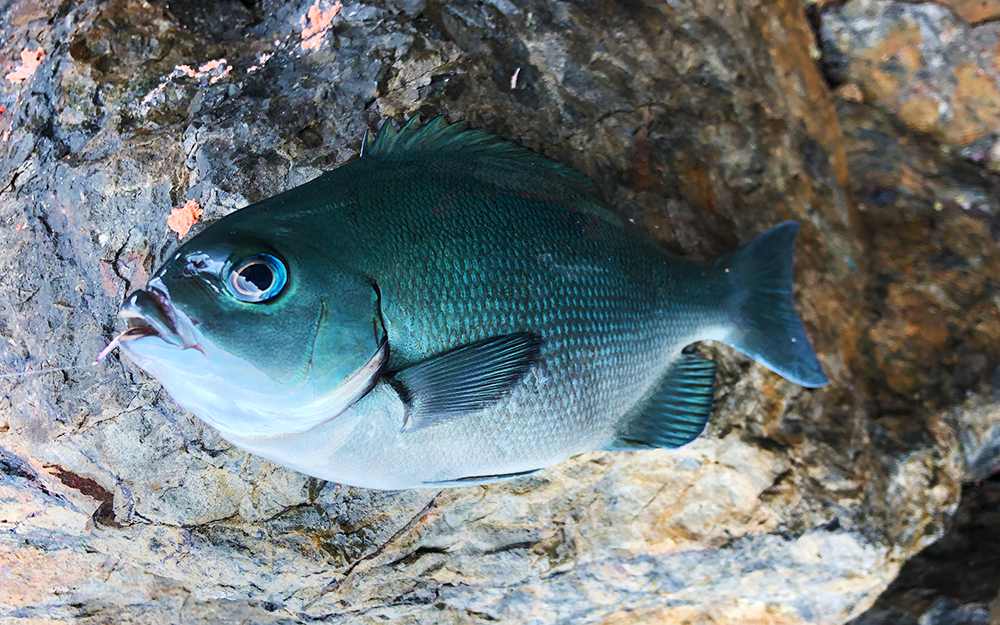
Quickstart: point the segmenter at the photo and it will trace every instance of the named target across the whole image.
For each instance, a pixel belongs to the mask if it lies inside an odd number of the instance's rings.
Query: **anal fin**
[[[622,424],[617,439],[604,449],[611,450],[628,450],[679,447],[694,440],[703,432],[712,412],[714,393],[714,384],[717,367],[715,362],[692,355],[684,354],[676,361],[648,400]]]

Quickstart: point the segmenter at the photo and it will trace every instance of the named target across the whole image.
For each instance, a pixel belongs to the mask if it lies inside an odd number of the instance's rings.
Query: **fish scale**
[[[448,438],[456,444],[449,455],[466,456],[471,448],[485,456],[484,468],[462,467],[483,474],[521,471],[534,466],[540,456],[549,464],[594,446],[596,438],[609,438],[613,424],[659,378],[668,364],[657,350],[639,350],[636,345],[659,345],[668,340],[675,326],[657,322],[654,277],[655,261],[645,263],[645,274],[628,281],[603,275],[593,283],[580,284],[588,272],[558,270],[538,260],[540,254],[561,255],[566,251],[542,245],[542,241],[493,236],[460,236],[486,228],[493,233],[503,233],[497,227],[518,220],[526,230],[552,231],[551,206],[533,206],[507,201],[494,190],[487,207],[477,206],[467,223],[452,210],[450,227],[433,232],[428,223],[398,229],[405,233],[422,230],[430,234],[382,242],[384,254],[368,250],[363,267],[381,286],[394,354],[390,367],[405,365],[461,344],[523,329],[536,329],[547,339],[541,364],[547,368],[547,384],[542,388],[537,375],[528,374],[521,390],[491,410],[449,422]],[[393,231],[394,221],[406,216],[393,210],[400,202],[386,197],[383,203],[372,202],[359,229],[380,224],[384,231]],[[582,253],[591,249],[595,257],[604,257],[607,251],[585,238],[567,243],[582,243],[564,263],[569,266],[579,265]],[[599,336],[595,320],[602,313],[615,317],[620,333]],[[448,181],[437,171],[434,181],[418,178],[412,185],[460,186],[466,181]],[[423,449],[434,432],[408,434],[408,448]],[[452,257],[464,259],[459,271],[437,262],[446,249]],[[444,315],[435,303],[444,300],[456,303],[455,314]],[[395,301],[428,304],[425,308],[397,309]],[[618,246],[646,245],[621,233]],[[628,384],[603,374],[609,369],[627,374]],[[542,302],[557,315],[547,323],[541,309]],[[391,165],[393,169],[408,170],[412,165],[404,160]],[[387,411],[386,406],[372,406],[372,411]],[[496,292],[505,292],[507,299],[497,300]],[[604,358],[597,344],[607,344]],[[596,429],[592,424],[604,421],[604,428]],[[369,408],[363,402],[355,410]],[[400,325],[406,332],[393,332]]]
[[[813,387],[827,383],[791,300],[791,251],[797,225],[784,223],[711,265],[693,265],[671,257],[600,204],[585,177],[532,152],[483,133],[436,120],[423,126],[416,120],[397,132],[387,126],[361,157],[302,186],[222,218],[180,248],[150,282],[147,296],[134,295],[122,308],[136,336],[121,345],[130,356],[161,381],[174,398],[242,448],[321,479],[377,488],[403,488],[480,483],[516,477],[590,450],[676,447],[697,437],[711,413],[715,364],[681,351],[694,340],[725,341],[794,382]],[[246,262],[258,262],[257,275],[280,262],[289,279],[279,289],[265,279],[260,301],[236,303],[230,283]],[[211,260],[192,269],[191,259]]]

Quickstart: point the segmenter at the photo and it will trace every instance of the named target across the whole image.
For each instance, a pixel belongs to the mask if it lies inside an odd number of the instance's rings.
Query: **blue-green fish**
[[[527,474],[587,451],[668,448],[686,444],[702,433],[712,409],[716,363],[682,351],[690,343],[708,339],[723,342],[797,384],[816,388],[829,382],[811,347],[792,300],[792,255],[797,223],[780,223],[744,247],[704,265],[674,259],[601,204],[585,176],[515,144],[438,118],[424,125],[416,118],[399,131],[386,124],[373,142],[366,136],[361,157],[308,183],[224,217],[180,247],[143,289],[132,294],[120,311],[128,326],[120,346],[135,363],[157,378],[177,402],[215,428],[234,445],[311,476],[356,486],[390,489],[483,483]]]

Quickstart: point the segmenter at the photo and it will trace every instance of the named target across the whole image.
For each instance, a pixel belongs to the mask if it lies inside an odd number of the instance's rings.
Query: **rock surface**
[[[893,2],[878,0],[854,0],[825,12],[822,21],[824,51],[830,76],[835,82],[851,81],[860,86],[865,98],[895,113],[908,125],[949,145],[965,148],[968,157],[980,161],[989,159],[1000,170],[1000,149],[990,152],[1000,135],[1000,27],[997,4],[985,1],[949,4]],[[989,21],[977,24],[976,18]],[[971,11],[973,5],[979,5],[976,12]]]
[[[800,220],[796,294],[810,334],[834,384],[819,391],[802,390],[721,346],[701,347],[721,364],[716,413],[705,437],[679,451],[590,454],[509,484],[438,491],[374,492],[318,482],[228,447],[210,428],[178,409],[157,384],[129,362],[0,381],[0,619],[14,623],[319,622],[834,623],[862,612],[890,582],[904,561],[943,533],[967,477],[992,470],[1000,444],[1000,295],[997,290],[997,186],[985,167],[956,158],[933,140],[964,150],[988,133],[951,130],[945,119],[923,127],[892,106],[891,91],[862,94],[899,113],[903,123],[871,105],[834,101],[815,58],[821,49],[797,1],[649,2],[439,2],[419,0],[289,3],[0,0],[0,53],[14,75],[0,93],[0,267],[0,360],[5,370],[87,364],[116,331],[116,308],[177,243],[166,222],[171,209],[197,200],[205,222],[307,180],[355,155],[364,132],[389,117],[445,114],[521,141],[594,177],[612,206],[675,252],[701,260],[729,250],[782,219]],[[828,9],[830,33],[852,32],[851,12],[883,9],[851,4]],[[999,113],[985,104],[962,129]],[[836,39],[844,59],[855,49]]]
[[[968,483],[963,490],[962,500],[952,528],[938,541],[907,562],[896,579],[868,612],[853,621],[850,625],[995,625],[1000,622],[1000,481],[995,477],[991,480]]]

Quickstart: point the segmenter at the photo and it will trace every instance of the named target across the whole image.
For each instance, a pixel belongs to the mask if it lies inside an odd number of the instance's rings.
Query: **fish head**
[[[374,386],[388,358],[388,347],[380,313],[378,290],[370,280],[341,268],[316,240],[279,229],[259,237],[260,228],[240,227],[224,218],[179,248],[143,288],[134,292],[121,307],[120,316],[127,325],[120,347],[138,365],[158,379],[176,401],[231,439],[256,440],[298,434],[341,415]]]

